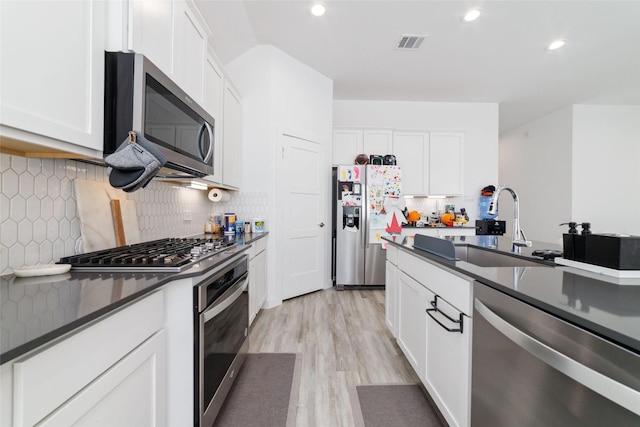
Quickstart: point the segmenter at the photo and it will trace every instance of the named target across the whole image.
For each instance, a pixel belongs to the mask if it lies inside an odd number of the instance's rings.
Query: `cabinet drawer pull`
[[[435,295],[434,300],[430,302],[430,303],[433,308],[426,309],[427,314],[437,323],[442,327],[449,332],[458,332],[463,333],[463,314],[459,312],[459,319],[455,319],[451,317],[439,309],[438,309],[437,305],[438,295]],[[459,324],[459,328],[455,328],[457,329],[447,327],[434,316],[433,312],[438,312],[450,321],[454,323]]]

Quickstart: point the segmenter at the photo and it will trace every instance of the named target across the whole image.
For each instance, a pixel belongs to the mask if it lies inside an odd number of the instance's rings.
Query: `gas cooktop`
[[[236,246],[235,242],[221,237],[213,238],[169,238],[131,245],[118,247],[60,258],[59,264],[71,264],[72,270],[83,271],[116,272],[179,272],[188,268],[194,263],[219,253],[232,247]]]

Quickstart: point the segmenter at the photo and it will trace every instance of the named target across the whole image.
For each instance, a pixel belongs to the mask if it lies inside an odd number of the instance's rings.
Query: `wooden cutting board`
[[[126,242],[129,245],[139,243],[141,242],[141,238],[136,207],[136,202],[133,200],[121,199],[120,202],[123,226]]]
[[[127,195],[124,191],[115,189],[105,182],[92,181],[81,179],[75,179],[74,184],[76,194],[77,210],[80,223],[82,242],[81,252],[90,252],[117,246],[116,235],[111,204],[111,200],[120,200],[120,207],[123,227],[126,244],[140,243],[140,235],[135,205],[135,201],[126,199]]]

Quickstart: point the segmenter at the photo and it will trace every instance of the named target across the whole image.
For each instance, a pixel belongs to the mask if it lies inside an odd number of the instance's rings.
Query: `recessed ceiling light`
[[[475,8],[477,9],[472,9],[465,14],[463,18],[464,23],[465,22],[470,22],[475,20],[479,17],[481,13],[480,9]]]
[[[565,40],[557,40],[548,45],[547,50],[555,50],[560,48],[564,46],[566,42]]]
[[[317,3],[318,4],[314,4],[311,9],[311,13],[315,16],[320,16],[324,15],[325,11],[325,8],[323,4]]]

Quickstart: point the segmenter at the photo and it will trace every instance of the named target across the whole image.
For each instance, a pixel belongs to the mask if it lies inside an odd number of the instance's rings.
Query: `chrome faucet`
[[[522,229],[520,228],[519,213],[519,199],[515,190],[508,186],[500,186],[493,194],[490,200],[489,207],[487,213],[494,216],[498,211],[498,198],[503,190],[507,190],[512,195],[514,202],[514,211],[513,234],[513,239],[512,243],[514,251],[524,246],[528,247],[532,247],[532,242],[527,240]]]

